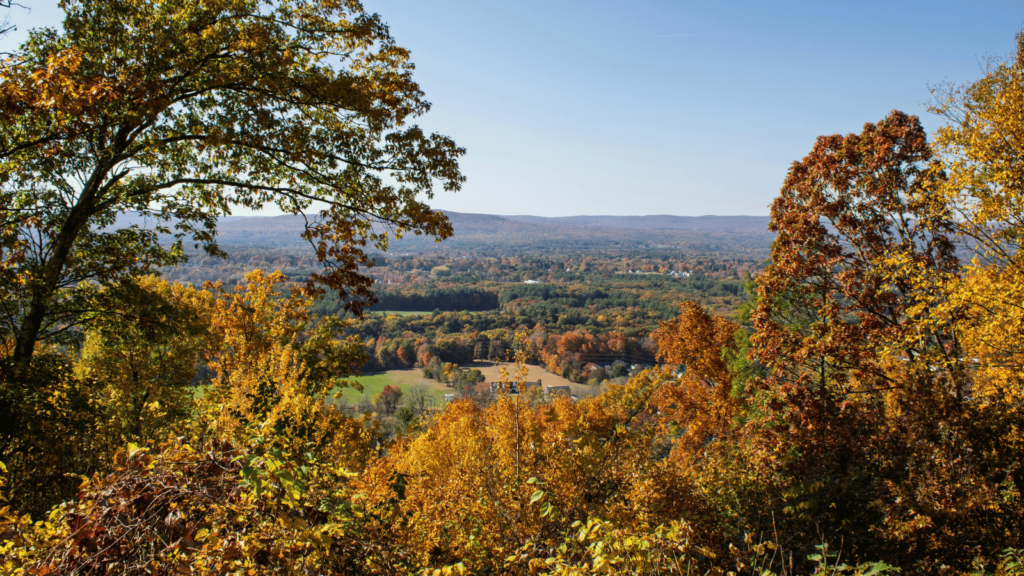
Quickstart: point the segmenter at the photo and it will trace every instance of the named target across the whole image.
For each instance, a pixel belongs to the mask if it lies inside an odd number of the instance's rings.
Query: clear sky
[[[435,207],[462,212],[556,216],[590,214],[765,215],[791,163],[809,152],[817,135],[858,131],[865,122],[881,120],[892,108],[919,115],[931,133],[942,121],[926,112],[931,87],[944,82],[965,83],[980,77],[987,56],[1011,56],[1024,20],[1024,3],[1018,0],[928,1],[614,1],[364,0],[365,9],[382,14],[399,44],[411,49],[417,77],[434,109],[418,122],[428,130],[445,133],[469,150],[462,163],[467,185],[457,194],[439,193],[431,203]],[[30,17],[14,11],[14,23],[36,25],[58,16],[49,2],[39,2]]]

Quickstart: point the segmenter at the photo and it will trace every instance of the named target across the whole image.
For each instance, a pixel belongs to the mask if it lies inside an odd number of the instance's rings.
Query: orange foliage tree
[[[675,446],[675,450],[692,454],[703,449],[710,438],[719,440],[728,435],[733,427],[732,419],[736,414],[736,403],[731,397],[732,377],[724,352],[736,347],[734,335],[738,327],[734,322],[707,314],[697,303],[685,302],[680,306],[681,312],[676,319],[663,323],[653,335],[658,344],[658,359],[665,364],[684,366],[684,373],[676,379],[667,381],[659,390],[656,396],[660,411],[671,415],[672,420],[685,429]]]
[[[772,229],[778,232],[771,262],[758,279],[758,305],[754,313],[753,355],[770,371],[755,393],[747,439],[762,445],[760,461],[778,482],[777,504],[795,531],[823,530],[852,538],[871,530],[877,539],[862,542],[861,551],[901,564],[911,562],[934,568],[951,561],[962,567],[993,552],[1001,538],[1018,530],[1017,500],[997,488],[1014,466],[1004,444],[1010,438],[995,431],[1014,429],[1019,415],[992,409],[972,395],[972,376],[959,339],[961,312],[949,303],[942,286],[961,273],[952,238],[958,225],[941,193],[946,178],[917,119],[895,111],[878,124],[867,124],[860,135],[820,137],[810,155],[792,166],[781,194],[772,207]],[[922,311],[940,306],[946,313],[923,319]]]

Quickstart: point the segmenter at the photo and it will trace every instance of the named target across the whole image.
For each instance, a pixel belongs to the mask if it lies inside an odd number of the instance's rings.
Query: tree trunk
[[[15,377],[21,379],[28,375],[37,342],[45,319],[49,311],[62,275],[67,265],[70,253],[81,231],[93,214],[94,186],[83,193],[79,200],[71,210],[53,242],[53,249],[49,258],[42,266],[42,274],[33,287],[30,300],[26,307],[27,311],[23,319],[17,336],[11,361]]]

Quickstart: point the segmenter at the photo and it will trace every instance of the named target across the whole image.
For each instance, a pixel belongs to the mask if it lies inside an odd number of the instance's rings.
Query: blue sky
[[[372,0],[365,7],[382,15],[400,43],[411,49],[421,84],[434,106],[424,125],[452,136],[469,151],[462,166],[468,182],[460,194],[435,197],[434,205],[456,211],[550,216],[584,214],[766,214],[790,164],[808,153],[817,135],[859,131],[865,122],[879,120],[894,108],[921,116],[929,132],[940,126],[940,119],[926,115],[930,86],[946,81],[968,82],[979,77],[985,55],[1009,56],[1024,19],[1024,2],[918,2],[754,1],[516,2]]]
[[[808,153],[817,135],[852,132],[896,109],[919,115],[931,133],[942,121],[926,112],[930,84],[970,82],[980,76],[987,56],[1009,57],[1024,20],[1024,3],[1017,1],[738,1],[575,1],[365,0],[366,10],[381,13],[399,44],[411,49],[420,83],[434,109],[419,121],[426,129],[447,134],[469,150],[461,166],[468,182],[459,194],[438,193],[431,205],[462,212],[556,216],[587,214],[765,215],[791,163]],[[50,2],[40,2],[29,17],[13,12],[15,22],[34,26],[56,16]]]

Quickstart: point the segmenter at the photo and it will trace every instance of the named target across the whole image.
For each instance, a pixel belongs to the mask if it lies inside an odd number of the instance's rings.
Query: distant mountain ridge
[[[590,216],[547,217],[524,215],[508,215],[501,218],[536,224],[551,224],[561,226],[597,228],[605,227],[616,228],[670,230],[713,230],[732,229],[750,232],[767,230],[770,216],[685,216],[663,215],[629,216],[602,215]]]
[[[601,215],[597,216],[548,217],[522,215],[506,216],[445,211],[453,226],[454,236],[439,244],[433,238],[408,234],[404,238],[392,241],[389,251],[403,253],[430,253],[466,250],[497,254],[513,252],[550,253],[594,249],[623,251],[646,250],[679,250],[716,254],[741,253],[751,256],[766,257],[774,234],[768,231],[769,216],[674,216],[670,215],[628,216]],[[218,226],[218,242],[228,250],[232,246],[261,246],[293,250],[308,250],[310,246],[300,237],[306,220],[297,214],[276,216],[232,216],[221,219]],[[118,226],[151,225],[132,213],[119,218]]]

